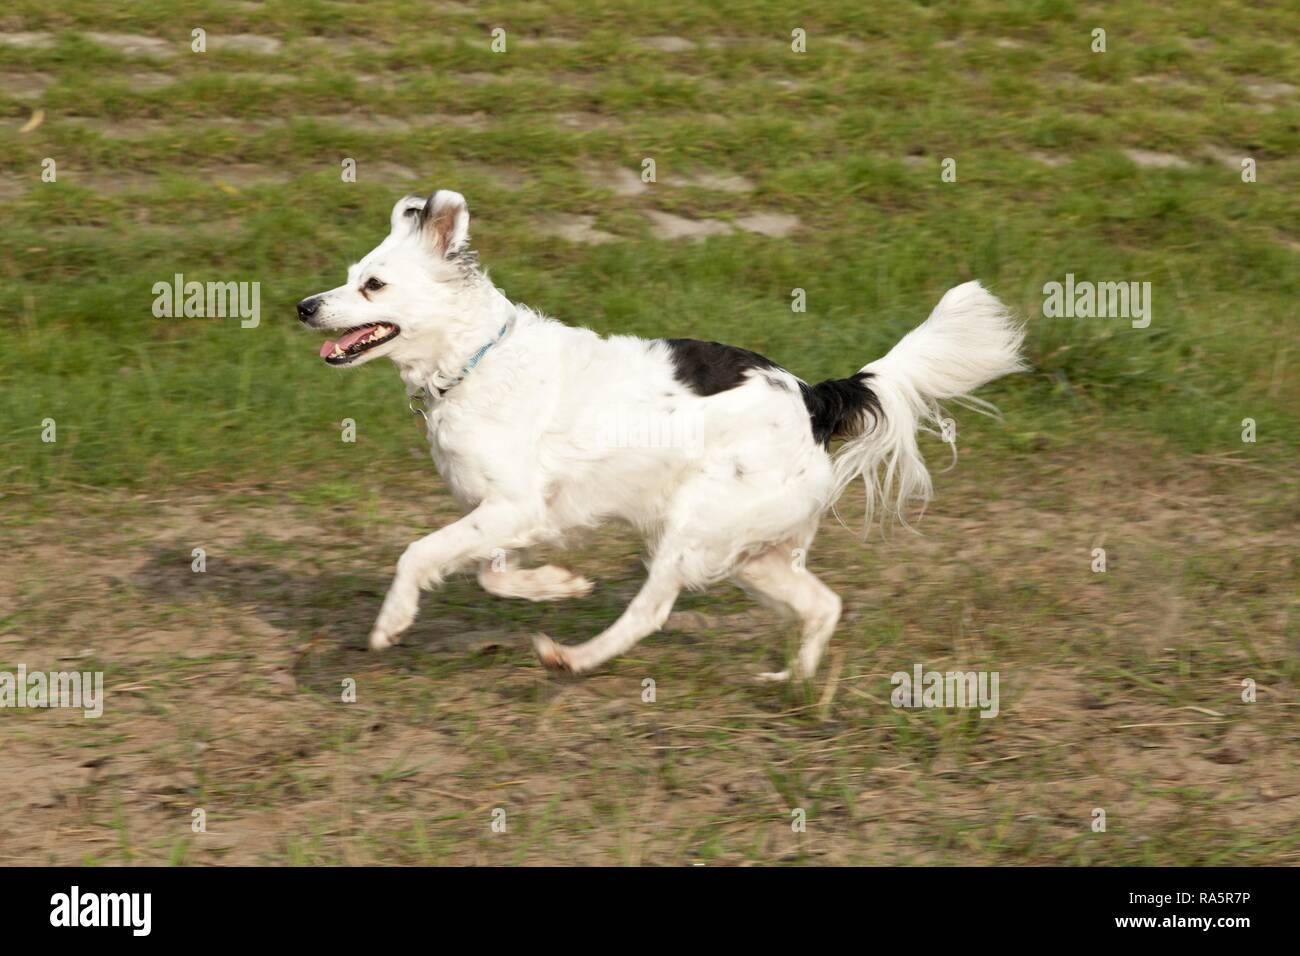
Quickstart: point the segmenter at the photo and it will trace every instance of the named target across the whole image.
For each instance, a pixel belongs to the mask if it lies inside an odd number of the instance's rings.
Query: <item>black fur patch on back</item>
[[[859,372],[849,378],[827,380],[812,386],[799,382],[814,439],[828,449],[832,440],[855,437],[868,427],[867,416],[876,422],[883,416],[879,400],[867,383],[872,373]],[[711,396],[739,386],[745,381],[746,373],[753,369],[785,371],[761,354],[744,349],[715,342],[689,339],[666,339],[677,380],[701,396]],[[784,389],[785,385],[774,376],[766,376],[773,388]]]
[[[663,340],[668,346],[677,379],[700,396],[709,396],[732,389],[742,384],[748,370],[779,368],[773,362],[758,353],[716,342],[674,338]]]
[[[849,378],[827,380],[812,386],[801,383],[802,396],[810,417],[813,435],[816,441],[828,449],[832,439],[856,437],[867,427],[866,417],[870,415],[873,423],[883,417],[879,399],[867,384],[872,373],[859,372]]]

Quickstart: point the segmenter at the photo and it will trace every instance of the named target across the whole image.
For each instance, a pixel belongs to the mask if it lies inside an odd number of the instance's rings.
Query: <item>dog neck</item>
[[[503,338],[508,335],[517,320],[519,310],[503,293],[489,285],[490,292],[484,308],[477,311],[473,319],[448,336],[446,348],[434,348],[428,356],[393,358],[409,397],[423,396],[431,401],[437,401],[472,372],[477,363]]]

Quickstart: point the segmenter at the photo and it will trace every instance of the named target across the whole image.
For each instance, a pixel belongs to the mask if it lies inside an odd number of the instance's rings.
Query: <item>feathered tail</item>
[[[862,476],[865,486],[868,529],[879,506],[906,523],[904,512],[911,501],[923,505],[932,495],[932,482],[916,440],[919,429],[938,434],[955,449],[955,435],[944,433],[940,402],[952,401],[981,412],[996,414],[994,406],[971,395],[976,389],[1004,375],[1024,370],[1026,366],[1020,352],[1025,329],[1013,319],[1003,304],[974,280],[947,291],[925,322],[904,336],[887,355],[865,366],[859,374],[879,402],[879,413],[859,417],[855,428],[844,422],[839,431],[847,438],[835,456],[832,504],[855,478]]]

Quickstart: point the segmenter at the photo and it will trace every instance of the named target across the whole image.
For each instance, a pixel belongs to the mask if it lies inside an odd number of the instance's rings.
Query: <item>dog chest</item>
[[[497,481],[493,476],[500,468],[500,453],[493,450],[493,442],[483,431],[469,428],[456,415],[430,415],[427,431],[432,459],[439,473],[447,483],[454,497],[462,503],[476,504],[489,496]]]

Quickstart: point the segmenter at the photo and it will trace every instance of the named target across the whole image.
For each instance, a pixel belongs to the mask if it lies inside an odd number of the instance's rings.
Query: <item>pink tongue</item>
[[[345,351],[351,346],[375,331],[376,326],[366,326],[349,332],[342,337],[337,342],[327,341],[321,346],[320,357],[326,357],[332,353],[335,347]]]

